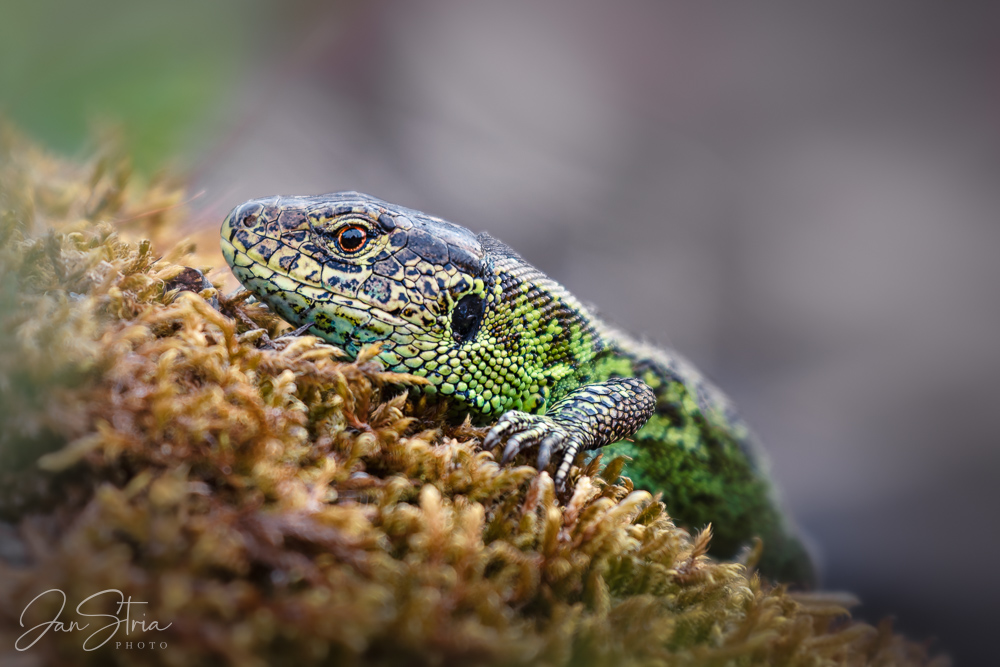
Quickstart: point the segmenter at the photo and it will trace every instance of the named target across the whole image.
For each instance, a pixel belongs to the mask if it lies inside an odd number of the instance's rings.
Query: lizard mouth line
[[[294,275],[286,269],[267,260],[262,257],[254,257],[250,254],[253,248],[266,240],[272,241],[285,248],[289,249],[296,254],[305,254],[293,246],[289,245],[278,238],[261,234],[256,234],[261,239],[248,247],[234,239],[228,242],[224,237],[221,241],[223,254],[234,270],[238,268],[249,271],[252,265],[264,267],[278,276],[282,276],[299,284],[339,297],[363,303],[368,307],[377,308],[354,296],[342,296],[325,284]],[[244,256],[252,264],[248,265],[236,264],[234,259],[238,256]],[[322,262],[308,255],[303,255],[321,265]],[[276,250],[270,257],[277,257],[280,253]]]
[[[269,280],[253,272],[253,266],[262,267],[276,275],[303,287],[314,293],[312,297],[314,310],[326,306],[335,309],[341,307],[364,311],[379,321],[405,331],[412,335],[421,333],[420,327],[358,297],[336,293],[325,286],[311,281],[306,281],[270,264],[261,262],[253,258],[240,246],[222,239],[221,243],[223,254],[242,284],[246,280]],[[250,263],[242,266],[236,260],[241,256]],[[301,296],[307,296],[295,289],[283,290],[297,293]],[[268,299],[261,295],[257,296],[268,303]],[[286,298],[272,295],[283,300]]]

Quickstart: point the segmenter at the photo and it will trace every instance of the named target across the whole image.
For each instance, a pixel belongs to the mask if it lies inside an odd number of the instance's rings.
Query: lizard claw
[[[497,447],[505,437],[507,441],[499,462],[504,466],[525,449],[537,445],[539,450],[536,465],[538,470],[546,469],[555,455],[560,464],[558,483],[564,484],[576,453],[583,447],[571,431],[547,415],[533,415],[518,411],[507,411],[491,429],[483,441],[483,448],[490,449]],[[567,454],[570,460],[566,464]]]
[[[536,466],[538,470],[542,470],[548,467],[554,449],[558,448],[564,440],[564,434],[558,432],[547,435],[539,444],[539,449],[537,462]]]
[[[514,424],[501,418],[496,425],[492,427],[484,439],[483,444],[483,449],[492,449],[498,445],[506,434],[513,429]]]
[[[568,476],[572,465],[582,447],[581,443],[575,439],[571,439],[561,448],[559,466],[553,479],[556,489],[562,491],[565,487]]]
[[[501,464],[506,464],[524,448],[533,444],[543,437],[544,437],[547,431],[544,424],[540,424],[528,429],[518,432],[509,438],[501,460]]]
[[[514,436],[509,439],[501,457],[501,465],[505,465],[511,461],[516,454],[520,451],[521,445],[517,436]]]

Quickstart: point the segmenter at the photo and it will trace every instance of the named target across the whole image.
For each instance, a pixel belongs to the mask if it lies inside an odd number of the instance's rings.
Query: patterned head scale
[[[249,201],[232,210],[222,227],[222,251],[239,280],[284,318],[296,324],[314,322],[312,331],[354,355],[365,344],[383,340],[388,350],[420,340],[424,346],[450,343],[472,332],[454,330],[452,312],[464,297],[477,294],[481,303],[485,290],[483,249],[473,234],[463,228],[353,191],[313,197],[274,197]]]
[[[280,197],[252,200],[234,208],[222,225],[222,251],[238,279],[270,308],[297,327],[312,322],[311,331],[354,355],[367,343],[383,342],[380,358],[390,369],[422,375],[432,382],[428,391],[454,395],[482,415],[547,403],[556,384],[574,371],[577,362],[589,356],[594,333],[579,320],[581,306],[561,288],[496,240],[434,217],[352,191],[319,196]]]

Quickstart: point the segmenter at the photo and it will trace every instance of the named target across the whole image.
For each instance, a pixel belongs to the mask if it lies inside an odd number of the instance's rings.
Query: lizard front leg
[[[597,449],[634,435],[652,415],[655,407],[655,397],[652,390],[638,378],[613,378],[604,382],[588,384],[573,391],[551,406],[544,415],[536,415],[514,410],[506,412],[492,428],[484,439],[483,446],[488,449],[498,444],[505,438],[507,443],[502,456],[501,464],[508,463],[519,451],[538,444],[537,468],[541,470],[547,467],[554,455],[559,462],[554,478],[557,488],[563,488],[574,459],[579,451]]]

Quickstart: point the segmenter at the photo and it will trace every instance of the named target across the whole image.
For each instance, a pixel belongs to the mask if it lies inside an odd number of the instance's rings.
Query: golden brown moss
[[[844,595],[796,596],[766,585],[739,563],[716,562],[705,555],[709,532],[693,536],[674,526],[661,503],[619,476],[622,461],[586,464],[569,499],[557,500],[550,477],[524,467],[499,468],[491,453],[478,450],[480,430],[448,424],[430,407],[410,404],[400,388],[421,379],[382,371],[369,348],[353,363],[315,337],[280,338],[284,325],[244,295],[221,299],[218,311],[208,301],[219,293],[169,289],[185,265],[196,261],[183,243],[165,251],[169,230],[184,223],[179,190],[133,185],[122,162],[107,158],[80,165],[53,160],[5,129],[0,137],[0,527],[6,543],[0,554],[0,660],[15,657],[29,664],[437,664],[930,665],[925,649],[879,628],[848,620]],[[128,636],[127,640],[158,643],[152,652],[114,647],[124,632],[95,652],[81,650],[87,632],[49,633],[23,654],[10,649],[23,631],[19,613],[40,592],[55,588],[67,593],[66,623],[76,603],[101,590],[118,589],[145,605],[145,618],[171,627]],[[46,598],[23,621],[28,627],[54,616],[58,600]],[[128,234],[145,233],[155,241],[123,241],[122,226]]]

